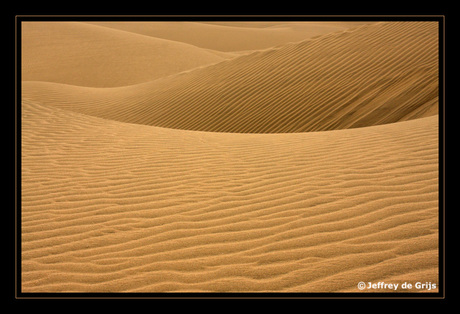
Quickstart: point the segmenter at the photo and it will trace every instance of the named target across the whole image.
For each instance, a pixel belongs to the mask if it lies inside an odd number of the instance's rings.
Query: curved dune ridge
[[[141,83],[201,66],[210,64],[234,57],[234,55],[200,48],[184,43],[137,34],[79,22],[22,22],[22,80],[46,81],[83,86],[100,87],[108,87],[121,86]]]
[[[66,22],[54,24],[23,25],[21,117],[21,292],[395,292],[390,290],[358,290],[358,282],[412,283],[413,289],[396,292],[439,292],[439,204],[438,25],[433,22],[377,22],[343,30],[341,25],[326,24],[332,31],[317,37],[242,54],[217,51],[197,44],[205,37],[190,37],[197,45],[155,37],[153,31],[166,31],[168,22],[159,28],[138,28],[143,25],[109,25]],[[190,26],[190,35],[197,29],[242,36],[232,50],[257,34],[257,29],[290,33],[296,26],[217,22]],[[415,288],[416,283],[424,284],[424,288]],[[254,32],[244,33],[253,25]]]
[[[362,26],[349,31],[336,32],[313,39],[256,52],[208,66],[138,85],[109,89],[86,88],[39,82],[24,82],[23,95],[27,99],[86,114],[118,121],[180,129],[220,132],[249,133],[285,133],[355,128],[403,121],[437,114],[438,96],[438,30],[436,22],[383,22]]]
[[[357,129],[291,134],[240,134],[184,131],[111,121],[25,101],[22,107],[22,292],[179,292],[268,292],[357,292],[357,282],[438,282],[438,133],[437,116],[390,124]]]

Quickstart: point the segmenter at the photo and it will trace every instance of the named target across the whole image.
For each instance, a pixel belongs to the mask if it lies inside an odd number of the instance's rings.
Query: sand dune
[[[219,51],[230,52],[264,49],[292,42],[297,42],[305,39],[324,34],[337,31],[341,31],[359,26],[366,23],[360,22],[243,22],[185,22],[180,22],[87,22],[96,25],[103,26],[159,38],[177,41],[187,43],[195,46]]]
[[[22,227],[23,291],[346,291],[356,291],[358,281],[378,281],[386,278],[438,282],[437,223],[438,190],[437,116],[416,120],[360,129],[292,134],[230,134],[175,130],[110,121],[26,102],[23,106],[22,163]]]
[[[375,23],[283,45],[236,57],[175,41],[106,26],[67,22],[55,29],[52,24],[24,25],[23,78],[21,100],[21,291],[29,292],[394,292],[387,290],[358,290],[358,282],[435,283],[437,288],[413,289],[407,292],[438,292],[439,283],[439,148],[437,56],[438,52],[437,23],[423,22]],[[217,24],[195,25],[210,30],[225,28],[244,37],[248,29],[284,29],[296,25]]]
[[[22,80],[30,80],[47,81],[84,86],[103,87],[109,87],[135,84],[152,80],[200,66],[218,62],[234,56],[220,52],[214,52],[183,43],[165,40],[79,22],[23,22],[22,27]]]
[[[437,23],[389,22],[366,25],[349,32],[341,32],[268,50],[258,52],[144,84],[114,89],[93,89],[36,82],[25,82],[23,88],[23,97],[45,104],[118,121],[190,130],[249,133],[268,133],[317,131],[352,128],[396,122],[437,114],[438,96],[438,68]]]

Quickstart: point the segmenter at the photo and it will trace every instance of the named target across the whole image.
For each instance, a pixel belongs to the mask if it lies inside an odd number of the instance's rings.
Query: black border
[[[385,299],[424,299],[445,300],[446,296],[445,269],[445,127],[445,37],[446,15],[298,15],[292,14],[284,15],[262,14],[254,15],[227,15],[205,14],[198,15],[184,14],[138,15],[46,15],[33,15],[15,15],[14,29],[15,33],[15,174],[15,231],[14,254],[15,258],[14,273],[14,299],[21,299],[183,299]],[[21,90],[21,25],[22,21],[179,21],[314,21],[431,21],[438,22],[439,28],[439,188],[439,270],[438,293],[403,292],[395,293],[374,293],[370,292],[344,293],[285,293],[281,292],[265,293],[143,293],[25,293],[21,291],[21,226],[20,222],[21,212]]]

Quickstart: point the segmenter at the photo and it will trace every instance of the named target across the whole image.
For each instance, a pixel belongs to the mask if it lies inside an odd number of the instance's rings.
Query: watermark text
[[[381,281],[377,282],[368,282],[360,281],[357,286],[359,290],[387,290],[391,291],[410,290],[426,290],[428,291],[436,289],[437,287],[436,283],[428,282],[417,282],[413,283],[409,282],[397,283],[385,282]]]

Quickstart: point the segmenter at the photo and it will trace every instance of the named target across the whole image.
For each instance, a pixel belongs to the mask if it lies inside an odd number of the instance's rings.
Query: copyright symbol
[[[365,283],[361,281],[362,282],[357,283],[359,284],[357,285],[359,290],[364,290],[366,286],[366,284]]]

